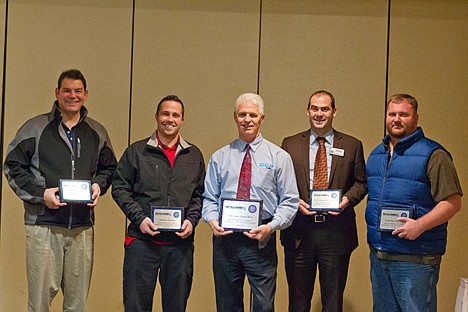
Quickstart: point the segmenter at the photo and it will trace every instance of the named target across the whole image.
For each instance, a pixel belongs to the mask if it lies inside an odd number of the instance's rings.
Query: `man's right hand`
[[[50,209],[57,209],[63,206],[65,206],[68,204],[64,203],[60,203],[59,198],[56,194],[60,191],[59,190],[58,186],[54,188],[49,188],[44,191],[43,200],[44,198],[44,204]]]
[[[221,236],[225,236],[233,233],[233,231],[231,230],[226,231],[225,229],[219,226],[219,222],[216,220],[213,219],[208,222],[208,223],[212,230],[213,234],[217,237]]]
[[[152,221],[149,217],[146,217],[141,223],[139,228],[142,233],[152,235],[150,236],[154,236],[161,233],[158,230],[157,232],[157,227]]]
[[[310,205],[301,199],[299,201],[299,211],[304,215],[314,215],[318,213],[315,211],[309,211]]]

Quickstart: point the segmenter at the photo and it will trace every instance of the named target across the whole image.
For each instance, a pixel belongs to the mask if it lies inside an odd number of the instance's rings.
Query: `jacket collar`
[[[156,131],[154,132],[153,132],[149,139],[148,138],[147,145],[148,145],[155,148],[160,148],[156,135]],[[184,140],[182,136],[179,133],[179,143],[177,147],[177,154],[180,150],[188,148],[192,145],[191,144]]]
[[[418,127],[416,131],[410,135],[400,140],[395,144],[394,149],[397,152],[405,150],[424,137],[425,137],[424,133],[421,127]],[[385,149],[389,149],[390,140],[390,136],[388,133],[383,139],[382,141],[385,147]]]
[[[57,119],[60,124],[62,121],[62,113],[59,107],[58,102],[59,101],[55,100],[51,111],[49,115],[49,120]],[[88,112],[87,108],[83,105],[81,108],[80,113],[80,118],[77,124],[77,125],[81,123],[87,116]]]

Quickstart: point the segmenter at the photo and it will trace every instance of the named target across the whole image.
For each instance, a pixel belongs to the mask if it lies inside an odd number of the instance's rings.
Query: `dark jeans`
[[[243,289],[245,276],[246,274],[253,294],[253,312],[268,311],[274,311],[274,298],[276,290],[276,283],[277,267],[276,238],[275,233],[272,234],[265,248],[259,249],[257,240],[251,239],[241,233],[235,233],[222,237],[213,237],[213,268],[215,281],[217,312],[244,312],[243,295]]]
[[[314,290],[315,279],[318,266],[322,307],[322,311],[331,312],[335,312],[342,311],[343,299],[343,293],[345,288],[350,257],[350,254],[344,255],[337,255],[330,236],[328,224],[322,223],[309,225],[298,248],[294,250],[289,249],[285,249],[285,264],[289,293],[289,312],[309,312],[311,308],[311,301]]]
[[[159,273],[159,282],[161,286],[163,311],[172,312],[185,311],[192,283],[193,273],[193,254],[194,248],[192,244],[190,247],[183,247],[175,245],[158,245],[154,243],[140,240],[135,240],[125,247],[125,252],[123,272],[123,291],[125,311],[129,312],[152,311],[153,299],[154,292]]]

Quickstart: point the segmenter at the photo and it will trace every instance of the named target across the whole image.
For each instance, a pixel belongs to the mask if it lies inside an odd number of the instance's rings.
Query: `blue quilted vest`
[[[384,232],[378,231],[379,215],[382,207],[390,207],[413,208],[413,218],[417,219],[426,214],[436,205],[431,194],[431,185],[426,175],[427,164],[430,157],[435,150],[444,148],[439,144],[425,137],[422,129],[418,128],[413,134],[401,140],[395,145],[393,154],[387,168],[389,153],[389,136],[384,137],[382,144],[378,145],[369,156],[366,168],[368,179],[368,200],[366,209],[367,235],[368,244],[376,250],[394,253],[415,254],[445,254],[447,235],[447,222],[425,232],[415,240],[411,241],[391,234],[391,232]]]

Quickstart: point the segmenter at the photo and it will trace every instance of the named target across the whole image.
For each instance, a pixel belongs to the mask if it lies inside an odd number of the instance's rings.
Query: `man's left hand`
[[[188,237],[192,234],[193,230],[193,226],[191,222],[190,221],[186,219],[187,220],[184,220],[182,227],[182,231],[180,232],[175,232],[177,233],[175,234],[184,239]]]
[[[345,209],[349,206],[349,199],[345,196],[343,196],[341,201],[339,205],[339,207],[340,211],[328,211],[328,214],[333,215],[338,215]]]
[[[93,183],[91,186],[92,194],[92,199],[93,201],[94,202],[86,204],[91,208],[96,206],[100,197],[101,190],[98,184],[97,183]]]
[[[254,229],[251,230],[247,232],[243,232],[245,235],[252,239],[255,239],[259,241],[263,241],[268,238],[271,234],[272,233],[272,229],[269,225],[265,224],[264,225],[260,225],[258,228]]]
[[[398,221],[404,222],[404,225],[396,229],[392,232],[392,235],[398,235],[399,238],[404,238],[410,240],[414,240],[418,238],[423,232],[423,231],[419,225],[419,221],[409,218],[404,217],[400,217],[399,216]]]

